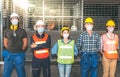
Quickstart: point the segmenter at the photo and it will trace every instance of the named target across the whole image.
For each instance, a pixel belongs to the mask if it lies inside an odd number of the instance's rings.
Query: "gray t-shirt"
[[[14,31],[10,29],[6,29],[4,33],[4,38],[7,38],[8,40],[8,48],[5,48],[11,52],[16,52],[14,53],[19,52],[23,52],[22,48],[23,44],[23,38],[27,38],[27,34],[25,30],[20,28],[19,28],[15,31]]]

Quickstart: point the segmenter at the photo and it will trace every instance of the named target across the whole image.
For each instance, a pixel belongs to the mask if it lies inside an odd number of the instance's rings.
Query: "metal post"
[[[27,8],[22,8],[23,10],[22,9],[23,13],[23,25],[22,25],[25,30],[27,31],[28,29],[28,3],[26,7]],[[27,4],[28,2],[28,0],[27,0]]]
[[[62,28],[64,24],[64,0],[62,0]]]
[[[3,28],[2,21],[3,23],[2,19],[2,15],[3,17],[2,12],[3,0],[0,0],[0,6],[1,4],[0,11],[1,13],[0,18],[1,22],[0,20],[0,35],[1,33],[0,41],[0,45],[1,49],[0,47],[1,54],[2,56],[3,44]],[[2,61],[2,57],[1,55],[1,59]]]
[[[120,20],[120,5],[118,5],[118,20]],[[120,30],[120,26],[119,25],[120,25],[120,21],[118,21],[118,31]]]
[[[83,24],[84,12],[84,0],[81,0],[81,4],[82,2],[81,6],[82,10],[81,8],[81,31],[83,31]]]
[[[45,11],[44,7],[45,9],[45,1],[43,0],[43,17],[43,21],[45,21],[45,12],[44,11]]]
[[[12,0],[12,4],[13,6],[12,9],[13,7],[12,12],[15,12],[15,0]]]
[[[59,27],[58,25],[58,30],[60,30],[60,27],[61,23],[60,25],[61,18],[59,17],[58,19],[58,23]],[[60,10],[60,6],[59,7],[58,16],[61,16],[60,15],[61,11]]]

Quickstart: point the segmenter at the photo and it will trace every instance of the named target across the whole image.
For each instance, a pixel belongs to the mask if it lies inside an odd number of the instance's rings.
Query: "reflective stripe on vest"
[[[106,53],[110,54],[114,54],[118,52],[116,51],[109,51]]]
[[[60,46],[60,48],[72,48],[72,46]]]
[[[109,59],[117,59],[119,56],[117,52],[118,51],[111,51],[107,52],[109,51],[104,51],[104,56]]]
[[[61,41],[63,40],[58,40],[58,55],[57,62],[63,64],[70,64],[74,63],[74,41],[73,40],[68,43],[69,44],[65,44]]]
[[[47,58],[49,55],[49,49],[47,48],[42,48],[44,49],[34,50],[34,56],[37,58],[41,58],[39,59],[43,58]],[[35,35],[33,35],[33,39],[36,44],[41,44],[46,43],[48,36],[48,34],[44,34],[46,35],[41,39],[39,38]]]
[[[59,58],[64,59],[72,59],[72,56],[59,56]]]
[[[107,41],[106,44],[115,44],[117,42],[115,41]]]
[[[37,44],[42,44],[47,42],[45,41],[42,41],[38,42],[34,42]]]
[[[46,58],[49,56],[49,49],[47,48],[43,49],[37,50],[34,51],[34,56],[37,58],[41,58],[39,59]]]
[[[36,50],[35,54],[36,53],[37,54],[44,53],[48,52],[48,49],[42,50],[43,49],[39,50]]]

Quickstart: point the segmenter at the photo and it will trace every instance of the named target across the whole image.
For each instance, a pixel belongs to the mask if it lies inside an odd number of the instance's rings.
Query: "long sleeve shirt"
[[[94,52],[99,51],[101,47],[100,40],[100,35],[97,33],[93,31],[92,33],[92,37],[91,35],[90,37],[87,31],[83,31],[80,35],[78,39],[77,44],[78,49],[82,52],[86,52],[84,51],[89,52]]]
[[[38,46],[34,48],[31,48],[32,52],[35,50],[38,50],[44,48],[49,48],[50,50],[51,44],[51,38],[48,34],[48,37],[46,43],[36,45]],[[45,34],[44,33],[41,35],[40,36],[37,32],[36,34],[38,38],[43,38]],[[34,41],[32,37],[31,38],[31,44],[35,42]]]

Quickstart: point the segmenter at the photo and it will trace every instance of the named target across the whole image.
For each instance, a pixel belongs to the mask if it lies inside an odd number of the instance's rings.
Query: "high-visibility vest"
[[[63,43],[62,40],[58,40],[58,52],[57,57],[58,55],[57,60],[57,62],[63,64],[70,64],[74,63],[74,40],[73,40],[66,44]]]
[[[35,50],[34,51],[34,56],[37,58],[41,59],[49,57],[49,48],[41,48],[43,49]],[[46,43],[48,36],[48,34],[45,34],[45,35],[42,39],[37,37],[36,35],[32,35],[34,36],[32,37],[35,43],[37,44],[41,44]]]
[[[102,37],[102,45],[105,57],[109,59],[117,59],[119,57],[118,54],[117,50],[118,48],[118,37],[115,33],[114,36],[114,38],[113,39],[109,39],[107,35],[108,34],[103,34]]]

